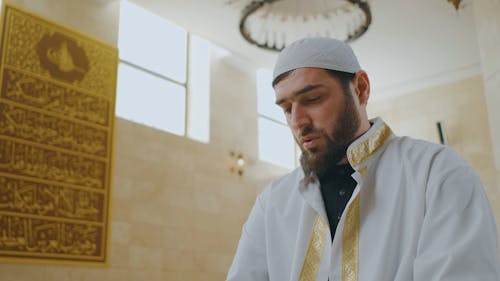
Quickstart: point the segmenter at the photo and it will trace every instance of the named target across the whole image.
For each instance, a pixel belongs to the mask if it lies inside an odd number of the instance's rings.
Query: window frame
[[[290,131],[291,138],[293,138],[293,133],[290,129],[287,123],[277,119],[272,116],[262,112],[259,107],[260,102],[259,99],[262,95],[267,93],[260,93],[261,88],[259,86],[260,81],[258,81],[261,76],[258,71],[263,71],[271,76],[271,72],[267,69],[260,68],[256,71],[257,97],[257,105],[258,135],[259,133],[258,140],[260,144],[260,134],[261,132],[259,126],[261,118],[266,120],[275,124],[283,127]],[[300,149],[293,139],[293,155],[294,162],[292,167],[283,166],[274,162],[269,163],[288,169],[292,170],[300,166],[300,162],[299,158],[300,154]],[[269,162],[268,160],[263,160],[260,154],[261,154],[260,145],[258,151],[258,156],[259,160]],[[286,118],[283,119],[286,120]],[[275,107],[278,108],[280,107]]]
[[[142,64],[133,61],[129,58],[123,57],[120,53],[118,63],[124,65],[151,77],[153,79],[158,79],[164,82],[172,84],[184,88],[184,116],[182,134],[174,131],[163,128],[157,128],[148,121],[140,120],[131,120],[126,116],[118,115],[115,109],[115,115],[117,116],[145,126],[152,127],[159,130],[195,140],[201,142],[206,143],[210,143],[210,54],[211,44],[209,41],[190,32],[185,28],[167,20],[135,3],[125,0],[120,1],[120,16],[122,17],[122,4],[130,5],[143,10],[152,16],[158,17],[168,25],[172,25],[172,29],[181,29],[185,35],[185,46],[183,62],[184,78],[184,83],[182,79],[177,80],[174,73],[171,77],[146,66],[147,61]],[[209,56],[206,62],[208,65],[207,79],[208,87],[205,99],[207,102],[206,109],[200,118],[209,120],[192,121],[196,118],[194,113],[190,112],[191,104],[191,98],[198,95],[198,91],[195,93],[191,92],[197,87],[190,84],[197,79],[190,76],[198,77],[196,73],[190,73],[197,69],[192,63],[191,58],[197,57],[195,49],[200,43],[196,43],[196,45],[192,46],[192,40],[199,42],[198,38],[208,43],[208,52]],[[200,130],[200,124],[208,127],[206,131]],[[118,47],[120,47],[120,40],[118,40]],[[162,94],[168,95],[168,91]],[[117,90],[117,100],[119,95]],[[169,118],[166,114],[164,117]],[[118,76],[118,81],[121,79]],[[198,105],[200,104],[192,103]]]

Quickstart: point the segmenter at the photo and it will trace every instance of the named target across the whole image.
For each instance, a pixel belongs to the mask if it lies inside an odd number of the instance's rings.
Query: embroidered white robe
[[[244,227],[235,257],[227,277],[227,281],[358,281],[500,281],[498,253],[497,230],[490,207],[479,178],[465,161],[448,147],[404,137],[395,137],[382,119],[376,118],[370,130],[349,146],[347,154],[349,162],[356,172],[351,176],[356,180],[357,185],[338,225],[335,236],[332,243],[323,201],[317,180],[308,183],[301,169],[297,169],[285,176],[274,181],[259,195]],[[326,223],[326,228],[320,234],[324,241],[324,247],[312,274],[302,273],[305,260],[312,260],[308,251],[311,237],[318,232],[314,227],[318,214]]]

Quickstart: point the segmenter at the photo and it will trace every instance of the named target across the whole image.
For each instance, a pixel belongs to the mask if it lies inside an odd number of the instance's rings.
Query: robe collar
[[[347,157],[350,164],[355,170],[359,170],[362,165],[369,159],[382,147],[386,144],[393,134],[391,130],[380,117],[375,118],[370,120],[372,125],[369,130],[350,144],[347,150]]]
[[[381,118],[375,118],[370,120],[371,125],[370,129],[352,143],[347,150],[347,155],[349,163],[356,172],[351,176],[359,183],[361,183],[363,177],[370,159],[386,144],[391,137],[394,137],[390,128],[385,124]],[[305,200],[319,214],[327,221],[327,218],[323,200],[321,194],[319,181],[314,174],[309,175],[305,175],[302,168],[299,167],[298,175],[299,179],[298,188]]]
[[[382,147],[386,144],[388,140],[394,136],[390,127],[379,117],[370,119],[371,126],[369,130],[359,137],[349,145],[346,153],[349,163],[354,170],[359,171],[364,165],[366,161],[370,158]],[[305,187],[310,184],[318,181],[317,177],[313,174],[309,175],[305,175],[302,168],[300,166],[299,169],[300,185]]]

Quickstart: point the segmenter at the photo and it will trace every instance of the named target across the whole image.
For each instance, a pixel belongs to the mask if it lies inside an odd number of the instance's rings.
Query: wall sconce
[[[230,166],[230,170],[232,173],[236,173],[240,176],[244,173],[245,167],[246,162],[242,153],[240,152],[230,151],[230,155],[231,161]]]

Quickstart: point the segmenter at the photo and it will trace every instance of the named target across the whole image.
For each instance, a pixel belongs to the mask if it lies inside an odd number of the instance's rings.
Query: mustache
[[[298,135],[299,137],[303,137],[307,135],[312,133],[315,134],[325,135],[325,131],[323,129],[315,128],[311,126],[309,127],[307,127],[300,131],[299,131]]]

